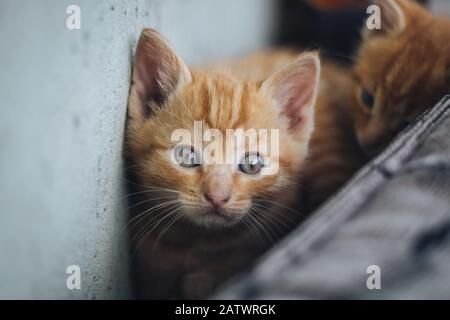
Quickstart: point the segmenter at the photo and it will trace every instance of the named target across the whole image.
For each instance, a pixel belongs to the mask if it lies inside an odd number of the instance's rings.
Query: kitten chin
[[[132,85],[129,98],[126,140],[127,159],[130,163],[131,179],[135,181],[137,199],[131,201],[131,240],[135,259],[134,272],[139,298],[194,298],[205,297],[228,278],[246,269],[276,240],[293,228],[301,218],[294,206],[292,200],[298,197],[297,186],[307,153],[309,140],[313,131],[314,109],[320,75],[320,63],[317,53],[313,52],[298,55],[286,66],[274,69],[264,79],[240,78],[227,71],[209,70],[190,70],[165,40],[154,30],[147,29],[142,32],[136,51]],[[229,129],[242,130],[253,129],[257,132],[276,132],[276,139],[261,147],[261,137],[246,136],[244,143],[235,142],[235,156],[232,163],[206,162],[203,156],[207,148],[188,139],[182,143],[173,140],[174,133],[180,133],[179,138],[195,136],[195,124],[200,122],[204,130],[225,135]],[[200,290],[192,279],[209,279]],[[218,150],[230,151],[219,144]]]
[[[241,223],[245,218],[248,212],[242,212],[238,214],[228,212],[222,209],[215,209],[211,208],[206,210],[201,211],[193,212],[186,214],[186,218],[191,222],[199,226],[211,229],[222,229],[231,228]]]

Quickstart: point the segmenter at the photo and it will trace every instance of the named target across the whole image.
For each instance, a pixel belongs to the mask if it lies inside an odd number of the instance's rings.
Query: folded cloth
[[[265,255],[250,272],[233,281],[213,298],[228,299],[450,299],[450,96],[447,96],[403,131],[385,151],[361,170],[344,188],[291,234]]]

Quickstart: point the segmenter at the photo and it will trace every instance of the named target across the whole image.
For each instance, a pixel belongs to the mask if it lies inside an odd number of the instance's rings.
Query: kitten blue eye
[[[361,98],[364,104],[370,109],[373,107],[375,101],[374,97],[370,92],[365,89],[364,88],[361,94]]]
[[[246,156],[242,159],[240,164],[239,165],[239,170],[244,173],[249,174],[256,174],[260,172],[263,168],[264,166],[264,158],[257,154],[246,154]]]
[[[179,146],[174,149],[174,158],[177,164],[178,164],[183,167],[187,168],[191,168],[195,167],[200,166],[200,161],[198,156],[193,147],[189,146]]]

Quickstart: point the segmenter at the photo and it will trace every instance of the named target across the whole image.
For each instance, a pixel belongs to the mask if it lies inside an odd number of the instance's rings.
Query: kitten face
[[[133,80],[134,84],[130,95],[127,140],[129,155],[136,167],[136,172],[141,184],[157,192],[152,194],[156,204],[170,201],[166,214],[173,209],[183,217],[199,225],[224,227],[235,224],[251,212],[259,211],[262,207],[287,198],[286,193],[296,189],[296,179],[301,169],[313,127],[313,111],[319,76],[320,65],[316,54],[304,54],[289,67],[275,74],[261,84],[241,81],[223,73],[190,72],[181,60],[170,48],[166,41],[153,30],[144,30],[137,49]],[[249,138],[247,146],[236,141],[234,161],[225,163],[206,163],[204,158],[207,145],[201,135],[195,134],[195,123],[201,124],[203,131],[214,129],[226,136],[226,130],[232,129],[279,130],[279,157],[275,160],[270,153],[256,149],[257,141]],[[278,161],[279,169],[275,174],[264,175],[265,166],[270,160]],[[180,144],[173,140],[173,133],[181,130],[193,142]],[[224,143],[224,153],[228,152]]]
[[[364,39],[357,58],[357,64],[354,69],[354,76],[358,84],[355,90],[355,102],[352,107],[358,139],[362,147],[371,155],[378,153],[392,140],[396,134],[410,123],[419,115],[432,106],[445,94],[450,90],[450,23],[444,19],[440,20],[433,17],[420,6],[412,2],[400,0],[375,1],[382,9],[382,31],[365,31]]]

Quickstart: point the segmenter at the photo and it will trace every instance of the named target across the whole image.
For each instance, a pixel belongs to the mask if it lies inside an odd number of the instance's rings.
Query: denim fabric
[[[235,299],[327,299],[332,298],[353,299],[413,299],[450,298],[450,96],[447,96],[403,131],[385,151],[361,170],[344,188],[290,235],[264,256],[252,271],[231,283],[214,298]],[[373,265],[379,266],[381,289],[369,289],[366,283],[369,276],[367,268]]]

